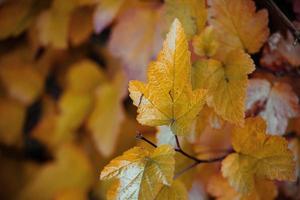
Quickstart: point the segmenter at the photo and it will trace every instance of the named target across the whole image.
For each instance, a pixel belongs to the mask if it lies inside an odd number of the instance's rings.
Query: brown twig
[[[265,1],[267,5],[270,9],[275,11],[280,18],[288,29],[292,32],[295,38],[294,45],[295,45],[299,42],[300,38],[300,31],[289,19],[274,2],[273,0],[265,0]]]
[[[140,133],[138,132],[136,136],[136,139],[139,139],[144,141],[154,147],[157,148],[157,145],[152,142],[146,138]]]
[[[220,157],[215,158],[211,159],[203,160],[205,159],[199,159],[189,154],[182,149],[177,135],[175,137],[177,148],[174,149],[175,151],[180,153],[190,159],[194,161],[194,163],[193,164],[188,166],[179,172],[173,177],[176,178],[185,172],[201,163],[210,163],[217,162],[222,160],[229,154],[233,152],[233,150],[231,149],[226,151],[227,153],[227,154]],[[137,133],[136,138],[144,141],[154,147],[157,148],[157,145],[152,142],[146,138],[140,133]]]

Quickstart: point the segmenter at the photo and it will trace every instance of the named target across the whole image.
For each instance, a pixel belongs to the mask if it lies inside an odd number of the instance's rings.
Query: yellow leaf
[[[10,96],[21,101],[26,105],[29,105],[34,102],[41,93],[43,88],[44,80],[42,76],[38,71],[28,64],[22,64],[17,62],[15,63],[10,63],[10,65],[5,65],[0,68],[0,77],[6,90]]]
[[[176,18],[178,18],[182,24],[186,34],[189,39],[194,35],[199,32],[204,28],[206,22],[207,16],[206,5],[205,0],[166,0],[165,5],[167,19],[170,23],[169,24]]]
[[[217,36],[219,40],[221,48],[219,49],[222,54],[238,48],[243,49],[250,53],[257,53],[263,44],[267,39],[269,34],[268,23],[268,15],[267,10],[264,9],[257,12],[255,12],[256,9],[254,0],[210,0],[210,8],[209,12],[211,16],[209,23],[215,28]]]
[[[59,101],[59,114],[57,117],[56,125],[55,130],[55,143],[58,144],[67,141],[71,139],[73,134],[76,129],[78,129],[84,120],[86,118],[92,107],[93,99],[92,95],[88,94],[79,94],[72,91],[68,91],[63,94]]]
[[[204,103],[206,91],[202,90],[192,90],[191,81],[191,74],[190,53],[188,50],[188,45],[183,28],[177,18],[173,23],[165,41],[163,45],[163,49],[158,56],[157,61],[150,63],[148,70],[148,82],[147,84],[137,81],[131,81],[129,85],[130,97],[133,99],[134,105],[138,106],[138,115],[137,119],[141,124],[151,126],[170,125],[173,134],[181,135],[185,135],[189,134],[193,121],[201,109]]]
[[[35,9],[37,9],[41,3],[37,1],[31,0],[13,0],[11,1],[7,1],[3,3],[0,8],[0,28],[1,30],[0,35],[0,39],[4,39],[10,36],[17,36],[23,32],[30,25],[33,20],[33,18],[35,13]]]
[[[89,7],[81,7],[83,8],[76,9],[73,13],[71,17],[69,27],[69,32],[68,30],[70,42],[72,46],[78,46],[87,40],[88,40],[89,36],[93,33],[93,26],[92,22],[93,14],[93,8]]]
[[[36,199],[43,200],[52,199],[58,195],[62,192],[66,190],[77,190],[84,191],[86,196],[94,180],[93,179],[94,173],[90,162],[81,148],[72,144],[68,144],[60,147],[57,152],[55,161],[44,165],[36,172],[34,177],[28,182],[20,194],[20,199],[24,200],[31,199]]]
[[[24,125],[25,119],[25,114],[26,110],[25,106],[18,102],[11,99],[0,98],[0,141],[7,145],[15,145],[21,142],[22,140],[22,129]]]
[[[188,193],[185,187],[180,181],[176,180],[171,184],[173,185],[169,186],[164,186],[160,191],[155,199],[156,200],[188,200]]]
[[[70,0],[68,1],[54,0],[51,5],[50,9],[45,11],[39,16],[37,24],[38,34],[39,39],[42,45],[48,45],[61,49],[66,48],[68,45],[69,32],[69,28],[71,20],[71,15],[73,11],[81,6],[96,4],[94,0]]]
[[[159,126],[156,134],[157,144],[158,146],[166,144],[171,145],[174,149],[178,147],[177,146],[175,136],[172,132],[169,126]],[[187,166],[193,164],[194,161],[181,154],[175,154],[175,174],[179,173]],[[193,168],[178,177],[177,180],[179,180],[184,184],[187,189],[189,189],[192,185],[191,179],[193,179],[195,172],[195,168]],[[179,139],[181,147],[185,150],[184,151],[192,155],[194,153],[192,150],[192,146],[189,142],[186,137],[181,137],[177,139]]]
[[[109,49],[112,55],[117,56],[115,57],[120,58],[125,67],[128,74],[128,79],[135,79],[144,80],[146,75],[146,67],[147,65],[157,53],[161,47],[162,42],[163,40],[162,36],[161,13],[161,9],[155,9],[154,7],[146,6],[141,7],[135,6],[135,7],[128,9],[120,18],[117,23],[114,27],[110,36],[109,45]]]
[[[53,99],[48,97],[44,97],[42,100],[42,110],[43,110],[41,118],[38,123],[31,132],[31,136],[32,136],[47,146],[48,149],[55,150],[57,147],[58,140],[55,134],[55,127],[57,118],[57,114],[56,110],[57,110],[55,103],[56,103]]]
[[[214,28],[212,26],[208,26],[199,34],[194,37],[193,40],[193,45],[194,51],[197,55],[205,57],[212,57],[216,52],[219,46],[219,44],[217,40]]]
[[[170,145],[175,148],[177,147],[177,146],[176,142],[175,137],[170,128],[171,127],[165,126],[161,126],[157,127],[158,131],[156,133],[156,139],[158,147],[160,145],[166,144]]]
[[[204,133],[208,129],[212,129],[210,128],[217,129],[222,129],[225,122],[217,115],[213,109],[208,107],[209,106],[204,106],[204,107],[198,115],[197,118],[195,128],[195,135],[194,137],[196,141],[197,139],[197,138],[201,137],[202,133]]]
[[[116,158],[109,163],[102,171],[100,176],[101,180],[105,180],[114,178],[118,178],[119,182],[112,187],[109,192],[109,199],[128,199],[137,200],[139,199],[150,200],[154,199],[163,186],[166,185],[170,186],[173,182],[174,168],[175,163],[174,156],[175,152],[171,146],[167,145],[162,145],[151,152],[141,147],[135,147],[125,152],[123,155]]]
[[[235,191],[229,184],[227,180],[225,179],[220,175],[216,175],[211,178],[209,182],[207,187],[208,193],[209,193],[218,200],[234,200],[232,199],[241,200],[274,200],[277,195],[277,190],[276,186],[272,181],[257,179],[255,181],[256,188],[249,194],[244,195]]]
[[[266,135],[266,125],[262,118],[248,118],[243,128],[236,127],[233,132],[232,144],[235,151],[224,159],[222,163],[222,172],[224,177],[228,178],[229,184],[235,188],[239,192],[244,194],[252,192],[255,187],[255,178],[263,178],[271,180],[295,180],[295,163],[293,160],[293,153],[288,149],[287,142],[285,139],[279,136]]]
[[[59,112],[56,121],[55,134],[54,132],[56,144],[67,141],[72,138],[73,133],[81,126],[84,121],[88,116],[93,107],[94,97],[93,93],[97,86],[105,81],[104,75],[97,64],[89,60],[82,60],[72,65],[67,74],[66,79],[66,90],[60,98],[58,104],[59,108]]]
[[[223,63],[216,60],[211,59],[197,62],[193,68],[193,86],[196,88],[204,88],[208,90],[208,96],[207,100],[208,106],[213,108],[216,113],[226,120],[233,123],[242,124],[244,120],[245,105],[246,91],[247,87],[248,79],[247,75],[252,72],[255,68],[252,60],[249,55],[240,50],[236,50],[229,53]]]
[[[86,59],[78,62],[72,65],[69,71],[68,71],[66,79],[67,79],[67,89],[70,90],[80,93],[92,92],[100,83],[104,82],[105,78],[103,73],[98,65],[92,61]]]
[[[296,175],[299,180],[300,174],[300,140],[299,138],[295,138],[293,139],[292,139],[289,145],[289,146],[292,151],[293,152],[296,163]]]
[[[102,155],[106,157],[110,156],[114,152],[116,145],[117,138],[119,134],[122,122],[124,118],[122,99],[123,99],[125,90],[125,81],[122,73],[117,74],[112,83],[107,83],[100,86],[96,89],[96,95],[95,106],[87,122],[87,127],[91,132],[95,143],[97,148]]]

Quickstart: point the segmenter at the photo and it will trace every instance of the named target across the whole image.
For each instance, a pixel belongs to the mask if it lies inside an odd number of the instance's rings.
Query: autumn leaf
[[[146,76],[146,67],[147,65],[157,53],[161,47],[162,40],[162,31],[163,27],[160,21],[161,17],[161,9],[156,9],[150,6],[136,6],[129,9],[122,14],[113,29],[109,40],[108,47],[112,55],[116,57],[121,59],[123,63],[127,73],[129,79],[135,79],[144,80]]]
[[[119,183],[114,185],[109,192],[109,199],[140,199],[153,200],[164,185],[171,186],[173,179],[175,161],[173,157],[175,153],[172,147],[168,145],[163,145],[150,152],[142,147],[135,147],[127,151],[122,155],[112,160],[102,171],[100,176],[101,180],[106,180],[114,178],[119,178]]]
[[[86,6],[95,4],[95,1],[91,0],[74,0],[66,1],[54,0],[52,3],[50,8],[42,13],[41,14],[38,19],[37,26],[38,32],[38,36],[40,41],[43,46],[47,46],[48,45],[58,49],[65,49],[68,45],[69,32],[69,28],[73,11],[82,6]]]
[[[231,144],[230,137],[232,130],[234,126],[228,123],[224,123],[221,127],[215,128],[211,126],[208,124],[199,136],[195,142],[194,149],[195,152],[197,152],[197,158],[204,159],[210,159],[223,155],[231,149]]]
[[[245,126],[241,128],[237,127],[233,130],[232,145],[235,152],[227,156],[222,162],[222,173],[224,177],[228,179],[230,185],[236,189],[239,192],[243,194],[251,193],[255,187],[255,178],[274,180],[286,180],[293,181],[295,178],[295,165],[292,152],[288,148],[287,141],[279,136],[266,135],[266,125],[262,118],[248,118],[246,121]]]
[[[209,19],[209,23],[215,28],[218,39],[222,48],[220,48],[220,53],[228,52],[237,48],[242,49],[250,53],[257,53],[263,44],[267,39],[269,34],[268,23],[268,15],[267,10],[264,9],[257,12],[255,11],[256,9],[255,4],[253,0],[211,0],[209,4],[210,7],[209,12],[211,16]]]
[[[125,82],[123,74],[120,73],[119,72],[111,83],[105,83],[100,86],[96,89],[96,95],[95,106],[87,121],[87,126],[91,133],[95,143],[100,153],[104,156],[108,157],[114,152],[116,144],[117,139],[121,128],[121,124],[124,119],[122,100],[125,94]]]
[[[102,83],[105,82],[106,78],[103,72],[98,65],[94,62],[90,60],[86,59],[84,59],[73,64],[68,72],[66,76],[66,90],[73,91],[79,93],[92,93],[97,86]]]
[[[276,134],[276,133],[280,134],[284,134],[288,124],[288,119],[291,118],[298,116],[300,111],[299,102],[299,100],[297,96],[293,91],[290,85],[283,83],[274,83],[274,84],[269,94],[269,97],[265,107],[265,110],[259,114],[265,119],[266,119],[268,126],[268,131],[271,133]]]
[[[266,120],[268,128],[268,133],[275,135],[283,135],[285,132],[288,125],[288,120],[299,115],[300,109],[299,104],[299,100],[297,96],[292,89],[289,84],[279,82],[275,82],[272,86],[267,80],[259,79],[251,79],[249,82],[247,99],[246,104],[247,110],[254,110],[257,105],[259,108],[259,115]]]
[[[219,115],[224,119],[230,122],[238,124],[242,124],[244,120],[244,110],[245,112],[244,104],[246,96],[247,82],[247,75],[252,72],[255,68],[252,60],[249,55],[240,50],[235,50],[228,54],[223,62],[218,61],[213,59],[205,60],[198,61],[193,67],[193,84],[194,88],[204,88],[208,90],[208,94],[207,102],[208,106],[213,108],[215,112]]]
[[[5,39],[11,36],[15,37],[19,35],[29,27],[34,20],[34,18],[37,13],[43,5],[45,3],[40,1],[32,0],[12,0],[14,1],[9,1],[3,2],[3,5],[1,5],[0,10],[0,20],[1,18],[0,25],[1,32],[0,35],[0,40]]]
[[[194,35],[203,30],[206,22],[207,16],[206,6],[204,0],[166,0],[165,5],[165,14],[167,19],[168,20],[170,25],[174,20],[176,17],[181,22],[186,34],[187,34],[187,38],[189,39]]]
[[[286,37],[285,37],[281,34],[278,32],[272,34],[267,43],[264,47],[263,50],[263,54],[261,58],[260,57],[260,62],[261,66],[268,68],[275,71],[279,70],[288,69],[289,69],[300,66],[300,56],[299,58],[300,51],[300,47],[299,43],[295,44],[295,39],[292,33],[288,31],[287,30]]]
[[[57,113],[56,102],[52,99],[47,96],[42,98],[41,102],[42,106],[42,111],[43,109],[42,115],[39,121],[35,127],[34,127],[30,133],[31,136],[39,141],[45,145],[49,150],[53,150],[57,148],[59,142],[61,141],[58,141],[58,137],[56,137],[55,131],[57,119]]]
[[[0,78],[3,84],[5,89],[10,96],[22,102],[26,105],[30,105],[32,103],[38,98],[41,93],[43,88],[44,78],[33,66],[28,63],[21,63],[18,61],[14,62],[10,62],[6,64],[2,64],[0,71]]]
[[[130,97],[134,100],[134,105],[138,106],[138,115],[137,120],[142,124],[151,126],[170,125],[173,134],[180,135],[185,135],[189,134],[192,123],[204,104],[205,90],[192,90],[190,76],[191,72],[190,55],[187,42],[183,28],[177,19],[173,23],[164,43],[163,48],[158,57],[157,61],[150,63],[148,71],[148,82],[147,84],[137,81],[131,81],[129,85]]]
[[[65,91],[58,101],[58,106],[59,112],[56,120],[55,131],[55,137],[56,144],[70,140],[72,138],[72,134],[80,127],[83,122],[88,116],[90,112],[93,107],[94,97],[94,91],[98,85],[104,82],[105,80],[103,73],[99,68],[97,64],[89,60],[81,60],[71,66],[66,76],[66,87]]]
[[[6,98],[0,98],[0,138],[1,142],[7,145],[18,145],[21,143],[22,135],[22,131],[25,121],[26,107],[19,102],[12,99]]]
[[[158,146],[167,144],[172,146],[174,149],[178,149],[176,141],[175,136],[172,132],[169,126],[159,126],[156,135],[156,141]],[[188,165],[194,164],[193,163],[193,161],[185,156],[181,154],[175,154],[175,174],[179,173]],[[180,175],[177,179],[178,180],[182,182],[187,189],[189,189],[192,185],[191,179],[193,179],[194,178],[195,168],[194,168],[185,173]],[[187,138],[183,137],[179,137],[178,139],[180,143],[181,148],[185,150],[187,152],[191,154],[194,154],[192,145]]]
[[[177,146],[176,142],[175,137],[170,128],[171,127],[165,126],[160,126],[158,127],[157,128],[156,137],[157,145],[159,146],[165,144],[167,144],[175,148],[177,147]]]
[[[210,57],[214,56],[217,51],[219,47],[219,44],[217,40],[214,28],[211,26],[207,26],[200,34],[196,35],[193,39],[193,48],[195,53],[200,56],[205,57]]]
[[[218,200],[230,200],[234,199],[245,200],[273,200],[277,195],[277,190],[276,186],[272,181],[257,179],[255,181],[255,187],[254,191],[249,194],[245,195],[242,194],[235,191],[229,184],[227,180],[220,175],[216,175],[211,178],[207,187],[208,193],[209,193]]]
[[[247,111],[247,115],[251,116],[261,111],[264,107],[269,95],[271,87],[271,85],[267,80],[261,79],[250,79],[249,82],[247,90],[247,96],[245,104],[246,104],[245,107]]]
[[[180,181],[176,180],[174,180],[171,186],[164,186],[160,191],[155,199],[156,200],[188,200],[188,195],[187,191],[185,187]]]
[[[293,152],[296,163],[296,175],[299,180],[300,176],[300,139],[296,138],[291,140],[289,146],[292,151]]]
[[[204,106],[204,107],[198,115],[197,118],[195,128],[195,132],[194,139],[197,140],[201,137],[202,133],[204,133],[206,130],[211,128],[216,129],[222,129],[224,124],[224,121],[217,115],[213,109],[208,107],[209,106]]]
[[[56,160],[47,164],[43,166],[36,172],[34,177],[28,182],[20,194],[20,199],[42,199],[52,199],[58,195],[62,192],[70,189],[83,191],[86,195],[93,182],[93,171],[92,166],[87,156],[81,148],[73,144],[66,144],[57,149]]]
[[[93,18],[94,28],[96,33],[100,33],[105,27],[111,23],[116,16],[121,7],[124,2],[124,0],[104,0],[100,1],[98,6],[97,7]]]
[[[92,21],[93,15],[93,8],[89,7],[83,7],[75,10],[75,11],[71,16],[69,24],[68,33],[69,38],[71,46],[78,46],[86,41],[90,37],[93,32],[93,25]]]

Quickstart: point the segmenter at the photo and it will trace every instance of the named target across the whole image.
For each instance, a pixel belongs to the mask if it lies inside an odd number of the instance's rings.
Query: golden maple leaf
[[[211,16],[209,23],[214,26],[221,46],[220,53],[225,54],[223,53],[238,48],[243,49],[250,53],[256,53],[261,47],[268,37],[269,33],[268,24],[268,13],[265,9],[255,12],[256,8],[253,0],[211,0],[209,12]]]
[[[206,91],[198,89],[193,91],[191,84],[191,74],[190,53],[188,50],[188,45],[182,25],[177,19],[175,19],[163,45],[163,49],[159,55],[157,61],[150,63],[148,70],[148,82],[147,84],[137,81],[131,81],[129,85],[130,96],[133,100],[134,105],[138,106],[138,115],[137,120],[142,124],[151,126],[170,125],[173,134],[180,135],[187,135],[189,132],[193,121],[201,109],[204,103]]]
[[[243,128],[236,127],[233,132],[232,144],[233,148],[236,152],[229,155],[222,161],[222,173],[224,177],[228,178],[229,183],[239,192],[245,194],[253,191],[255,187],[255,178],[263,178],[271,180],[295,180],[295,163],[293,160],[293,154],[288,148],[288,144],[286,140],[279,136],[266,135],[266,124],[262,118],[256,117],[258,118],[248,118]]]
[[[244,107],[246,95],[246,91],[248,79],[247,75],[252,72],[255,68],[253,62],[248,54],[245,53],[241,50],[235,50],[228,53],[228,54],[223,62],[218,61],[213,59],[205,60],[197,62],[193,68],[193,86],[196,88],[204,88],[208,90],[208,96],[207,100],[208,106],[213,108],[215,112],[219,115],[224,119],[230,122],[235,123],[242,124],[244,120],[244,113],[245,109]]]
[[[162,145],[151,152],[141,147],[135,147],[127,151],[122,155],[111,161],[102,171],[100,176],[101,180],[108,180],[114,178],[118,178],[119,182],[112,187],[110,189],[108,193],[108,199],[130,199],[135,200],[139,199],[150,200],[154,199],[164,185],[171,186],[173,179],[175,162],[174,157],[175,152],[170,145]]]

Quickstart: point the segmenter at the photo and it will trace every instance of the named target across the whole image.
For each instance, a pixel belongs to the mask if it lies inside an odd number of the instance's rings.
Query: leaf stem
[[[281,18],[283,22],[287,27],[290,31],[292,31],[295,38],[294,45],[295,45],[299,42],[300,38],[300,30],[296,28],[296,27],[289,19],[279,8],[274,2],[273,0],[265,0],[266,3],[270,9],[275,11],[280,18]]]
[[[177,148],[174,149],[175,151],[180,153],[190,159],[194,161],[194,163],[188,166],[176,174],[174,178],[176,178],[185,172],[201,163],[210,163],[217,162],[222,160],[229,154],[233,152],[234,152],[233,149],[226,150],[227,154],[223,155],[223,156],[211,159],[203,160],[205,159],[199,159],[189,154],[182,149],[177,135],[175,135],[175,137]],[[142,134],[138,132],[136,136],[136,139],[142,140],[154,147],[157,148],[157,145],[143,136]]]
[[[152,142],[146,138],[139,132],[138,132],[136,136],[136,139],[142,140],[154,147],[157,148],[157,145]]]
[[[174,179],[178,178],[178,177],[186,172],[199,164],[198,162],[194,162],[194,163],[188,166],[177,173],[175,174]]]

